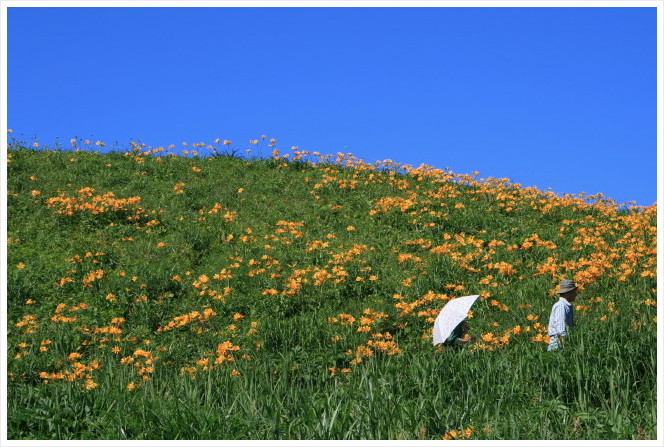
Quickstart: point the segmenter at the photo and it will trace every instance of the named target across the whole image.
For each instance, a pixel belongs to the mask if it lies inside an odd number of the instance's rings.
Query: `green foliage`
[[[14,143],[8,151],[7,295],[8,299],[8,439],[653,439],[656,435],[656,241],[655,208],[624,208],[602,198],[561,197],[493,179],[481,180],[426,168],[368,164],[349,157],[243,159],[234,151],[207,158],[148,154],[140,144],[125,153],[110,152],[31,150]],[[450,298],[480,294],[469,320],[476,342],[457,351],[431,347],[432,320]],[[575,304],[577,325],[561,351],[546,353],[546,328],[557,281],[572,277],[584,288]]]

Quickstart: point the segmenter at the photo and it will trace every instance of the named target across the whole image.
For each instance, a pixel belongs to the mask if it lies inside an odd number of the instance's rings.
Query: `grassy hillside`
[[[429,167],[414,168],[390,162],[367,164],[345,153],[327,157],[301,152],[251,160],[233,155],[178,157],[137,144],[122,152],[30,150],[14,142],[7,154],[8,438],[19,439],[655,439],[656,433],[656,208],[625,208],[601,197],[562,196],[509,183],[507,179],[479,179]],[[431,332],[435,316],[450,298],[479,294],[469,322],[478,342],[458,351],[432,346]],[[577,326],[562,352],[547,353],[547,324],[556,285],[561,278],[575,279],[583,289],[575,303]]]

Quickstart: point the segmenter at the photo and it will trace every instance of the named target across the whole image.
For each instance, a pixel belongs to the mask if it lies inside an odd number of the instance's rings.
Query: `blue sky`
[[[657,201],[657,8],[560,7],[544,8],[461,7],[392,8],[378,7],[134,8],[33,8],[9,7],[7,18],[7,126],[20,139],[48,145],[78,137],[129,147],[129,141],[140,141],[153,147],[202,142],[227,139],[240,151],[249,148],[249,140],[265,135],[276,139],[282,152],[292,147],[325,153],[348,152],[369,162],[386,159],[416,165],[423,163],[461,173],[479,172],[479,177],[498,177],[560,193],[602,193],[620,203],[632,201],[645,206]]]

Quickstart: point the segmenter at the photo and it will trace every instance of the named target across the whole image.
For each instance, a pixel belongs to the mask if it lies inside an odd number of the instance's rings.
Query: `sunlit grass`
[[[68,150],[56,150],[14,141],[8,152],[8,435],[10,439],[644,439],[656,437],[656,207],[621,206],[602,196],[562,195],[510,183],[508,179],[482,179],[425,166],[411,167],[388,160],[369,164],[348,154],[325,155],[298,150],[282,155],[273,139],[261,137],[239,150],[228,140],[187,145],[184,156],[134,143],[124,152],[94,153],[106,144],[73,139]],[[469,321],[478,342],[457,352],[430,345],[434,317],[450,298],[480,294]],[[558,280],[574,278],[583,290],[575,303],[578,326],[562,352],[546,353],[548,318]]]

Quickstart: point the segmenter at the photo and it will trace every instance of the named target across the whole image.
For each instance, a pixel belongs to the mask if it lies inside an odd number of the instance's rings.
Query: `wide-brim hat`
[[[569,292],[574,290],[578,288],[573,280],[562,280],[559,284],[558,289],[555,293],[561,294]]]

